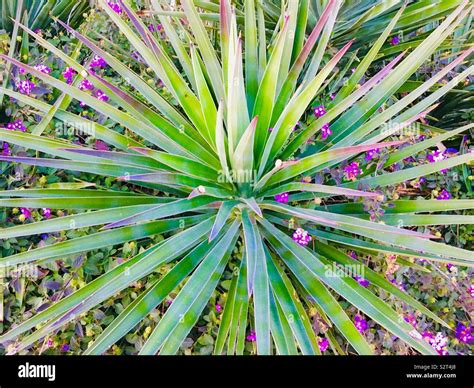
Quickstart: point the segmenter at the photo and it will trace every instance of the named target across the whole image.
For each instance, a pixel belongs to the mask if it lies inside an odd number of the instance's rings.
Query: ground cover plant
[[[346,30],[339,28],[336,17],[352,12],[342,0],[323,1],[318,12],[308,19],[309,2],[289,2],[275,9],[257,1],[208,3],[184,0],[175,8],[156,0],[144,4],[100,0],[101,12],[93,13],[78,30],[59,20],[62,48],[52,43],[53,38],[17,23],[35,43],[38,56],[29,61],[2,54],[1,58],[12,67],[11,86],[0,90],[9,99],[5,104],[8,121],[0,131],[5,190],[0,192],[0,206],[5,206],[1,264],[11,280],[4,288],[11,311],[22,319],[7,319],[0,340],[6,354],[70,352],[85,354],[120,353],[157,354],[349,354],[433,354],[466,353],[472,341],[470,318],[472,310],[472,159],[469,135],[474,127],[468,116],[459,126],[451,117],[444,130],[431,115],[448,96],[461,96],[469,109],[469,99],[463,89],[473,75],[472,46],[469,41],[472,6],[467,2],[439,2],[442,11],[419,15],[424,21],[407,23],[406,12],[416,10],[417,3],[381,9],[374,35],[363,44],[357,23]],[[400,45],[399,21],[414,35],[412,44]],[[36,271],[36,282],[15,274],[12,269]],[[459,41],[442,60],[437,57],[457,37]],[[427,63],[436,65],[420,76]],[[435,288],[439,301],[428,293]]]

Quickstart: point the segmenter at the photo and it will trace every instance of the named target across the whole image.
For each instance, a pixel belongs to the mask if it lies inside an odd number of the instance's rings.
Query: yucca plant
[[[90,0],[84,0],[72,1],[68,0],[2,0],[1,4],[0,25],[0,30],[4,29],[9,32],[12,32],[14,25],[13,20],[18,19],[20,16],[32,30],[41,29],[49,25],[52,21],[51,17],[56,17],[71,24],[73,26],[78,27],[83,20],[83,13],[90,9]]]
[[[473,50],[464,51],[438,73],[399,100],[391,97],[452,33],[472,9],[465,1],[410,53],[400,54],[360,86],[358,82],[404,11],[403,6],[333,101],[316,109],[317,119],[295,130],[298,121],[323,94],[326,83],[353,42],[349,42],[327,61],[313,59],[322,53],[317,41],[338,1],[330,1],[305,43],[291,60],[298,14],[288,8],[282,28],[268,44],[265,29],[259,27],[255,1],[245,1],[244,30],[240,31],[229,0],[219,2],[220,40],[213,41],[192,0],[180,1],[186,20],[160,18],[174,53],[164,47],[165,43],[152,33],[125,1],[117,0],[113,9],[104,1],[100,1],[105,11],[142,57],[149,72],[162,81],[174,101],[163,98],[159,91],[114,57],[68,26],[62,25],[127,82],[119,86],[91,71],[24,26],[38,43],[58,56],[79,75],[71,85],[7,56],[3,58],[74,99],[82,102],[128,129],[124,134],[64,110],[61,99],[54,106],[9,89],[1,91],[45,114],[76,126],[91,125],[97,138],[111,145],[111,151],[96,150],[49,137],[0,129],[0,140],[54,157],[1,156],[1,161],[85,172],[120,179],[128,191],[81,189],[30,189],[1,192],[0,206],[68,209],[79,213],[59,218],[0,229],[2,239],[102,225],[97,233],[1,258],[1,265],[38,264],[102,247],[164,234],[168,237],[112,269],[0,336],[9,354],[18,353],[167,263],[176,265],[133,301],[90,345],[85,354],[101,354],[131,330],[174,291],[178,294],[149,336],[139,354],[175,354],[206,307],[226,268],[234,269],[214,347],[214,354],[242,354],[249,327],[255,330],[257,354],[321,354],[306,308],[311,306],[350,344],[349,351],[367,355],[374,351],[344,310],[341,297],[422,354],[437,354],[427,341],[374,291],[385,290],[441,325],[447,325],[426,307],[367,266],[356,276],[341,276],[337,270],[363,263],[352,260],[347,251],[396,254],[400,264],[417,267],[412,258],[472,266],[473,252],[433,241],[425,226],[472,223],[473,216],[440,213],[474,208],[473,200],[388,200],[382,189],[473,161],[473,152],[401,170],[389,168],[405,158],[428,149],[471,128],[472,124],[419,142],[400,132],[430,111],[437,100],[473,72],[473,65],[432,93],[430,89],[452,69],[466,60]],[[380,152],[391,149],[382,165],[362,171],[357,158],[364,152]],[[111,99],[106,102],[77,87],[84,78]],[[301,158],[300,151],[313,138],[320,151]],[[384,208],[386,213],[368,219],[366,207]],[[159,0],[151,1],[157,14],[163,11]],[[331,346],[344,352],[331,336]],[[342,180],[330,171],[346,174]],[[361,279],[373,284],[364,288]],[[317,175],[317,183],[307,179]]]

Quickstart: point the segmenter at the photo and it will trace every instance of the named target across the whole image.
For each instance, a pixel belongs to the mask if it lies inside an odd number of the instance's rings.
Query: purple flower
[[[352,251],[349,251],[348,254],[351,258],[355,260],[357,259],[357,255],[356,252]]]
[[[416,328],[417,324],[417,321],[415,316],[413,315],[415,314],[409,314],[408,316],[404,317],[404,320],[415,328]]]
[[[289,199],[289,196],[287,192],[283,192],[285,193],[278,194],[274,196],[275,201],[279,202],[280,203],[288,203]]]
[[[78,73],[71,67],[67,67],[63,72],[62,74],[68,84],[71,84],[73,80],[74,76]]]
[[[2,155],[5,156],[9,156],[10,154],[9,144],[7,142],[3,142],[2,151]]]
[[[329,340],[328,342],[327,338],[318,337],[318,342],[319,348],[321,352],[324,352],[328,349],[329,345]]]
[[[120,14],[122,13],[122,9],[119,4],[110,0],[107,0],[107,4],[109,5],[112,10],[118,14]]]
[[[94,88],[93,84],[88,80],[87,79],[83,79],[79,84],[78,88],[81,90],[93,90]]]
[[[267,129],[269,130],[267,131],[272,132],[273,131],[273,127],[271,127]]]
[[[460,323],[456,326],[456,333],[455,335],[458,340],[463,343],[468,344],[474,342],[473,328],[472,327],[468,327]]]
[[[323,125],[321,129],[322,133],[322,140],[324,140],[329,137],[333,133],[330,127],[329,123],[327,123]]]
[[[31,211],[29,209],[25,208],[20,208],[21,213],[24,215],[25,219],[29,219],[31,216]]]
[[[365,155],[365,159],[366,161],[370,161],[380,152],[379,149],[372,149],[374,150],[369,150]]]
[[[451,199],[451,194],[447,191],[444,188],[439,195],[438,195],[436,199],[439,200],[447,200]]]
[[[361,317],[363,316],[357,315],[354,318],[354,320],[355,326],[360,333],[362,333],[368,329],[368,325],[366,320]]]
[[[97,67],[101,68],[105,68],[107,66],[107,62],[101,57],[97,55],[95,55],[92,60],[89,66],[91,68]]]
[[[449,354],[447,350],[447,339],[441,332],[437,332],[436,337],[433,333],[426,331],[422,333],[422,337],[426,340],[427,340],[430,345],[441,355],[447,355]]]
[[[18,91],[23,94],[29,95],[35,87],[36,85],[32,82],[28,80],[23,80],[19,82],[17,86],[18,87]]]
[[[94,145],[97,150],[105,151],[109,151],[109,149],[108,145],[104,142],[100,140],[96,140]]]
[[[221,313],[222,309],[222,306],[220,304],[216,304],[215,307],[215,308],[217,312],[217,313]]]
[[[49,338],[46,345],[48,346],[46,347],[52,347],[53,345],[54,344],[52,339],[50,338]]]
[[[45,74],[49,74],[53,71],[49,67],[43,64],[39,64],[34,66],[35,69]]]
[[[469,294],[470,294],[471,298],[474,298],[474,285],[471,284],[468,290]]]
[[[44,217],[46,218],[50,218],[51,216],[51,209],[49,208],[42,208],[42,212]]]
[[[298,243],[300,245],[304,246],[308,245],[312,238],[311,237],[306,230],[305,230],[301,228],[297,228],[292,237],[294,241]]]
[[[345,179],[354,181],[358,175],[362,173],[362,171],[359,167],[359,163],[357,162],[353,162],[345,167],[344,166],[344,171]]]
[[[109,101],[109,97],[102,91],[101,90],[97,90],[96,95],[96,97],[98,100],[106,102]]]
[[[322,105],[321,105],[314,108],[314,115],[319,118],[323,116],[327,113],[325,107]]]
[[[330,99],[333,100],[335,99],[336,95],[333,93],[330,94]]]
[[[298,130],[296,129],[301,128],[301,123],[302,122],[298,121],[293,128],[293,131]]]
[[[251,342],[255,342],[256,340],[256,335],[255,331],[251,330],[249,334],[246,338],[247,341]]]
[[[68,352],[70,349],[70,345],[68,344],[63,344],[61,347],[61,351],[66,352]]]
[[[400,43],[400,40],[398,36],[395,36],[390,39],[390,44],[392,45],[396,45]]]
[[[443,153],[439,150],[435,150],[437,151],[432,151],[431,153],[427,155],[427,158],[430,163],[434,163],[442,160],[446,158],[445,157]]]
[[[23,132],[27,131],[26,130],[26,127],[21,119],[19,119],[15,121],[7,124],[7,129],[12,130],[19,130]]]
[[[368,287],[370,284],[370,282],[364,278],[358,275],[356,275],[353,277],[359,284],[360,285],[364,287]]]

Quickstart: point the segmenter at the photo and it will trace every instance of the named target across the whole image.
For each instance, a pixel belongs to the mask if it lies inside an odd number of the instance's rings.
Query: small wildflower
[[[471,284],[468,290],[469,294],[470,294],[471,298],[474,298],[474,285]]]
[[[447,200],[451,199],[451,195],[447,190],[443,189],[439,195],[438,195],[436,199],[439,200]]]
[[[25,219],[29,219],[31,216],[31,211],[29,209],[25,208],[20,208],[20,210],[22,214],[25,218]]]
[[[425,331],[422,335],[424,339],[428,341],[431,346],[441,355],[448,355],[447,344],[448,341],[446,337],[440,332],[437,333],[435,337],[431,332]]]
[[[393,45],[398,45],[400,42],[400,38],[397,36],[395,36],[390,39],[390,44]]]
[[[427,155],[427,158],[430,163],[434,163],[442,160],[446,158],[445,157],[443,153],[441,151],[437,150],[436,151],[432,151],[431,153]]]
[[[71,67],[67,67],[63,72],[62,74],[68,84],[71,84],[73,80],[74,76],[78,73]]]
[[[473,328],[472,327],[468,327],[460,323],[456,326],[456,333],[455,335],[458,340],[463,343],[468,344],[474,342]]]
[[[26,127],[21,119],[19,119],[15,121],[7,124],[7,129],[14,130],[19,130],[23,132],[27,131],[26,130]]]
[[[330,127],[329,123],[327,123],[323,125],[321,129],[322,133],[322,140],[324,140],[329,137],[333,133]]]
[[[329,342],[327,338],[318,337],[318,342],[319,348],[321,352],[325,352],[328,348],[329,346]]]
[[[107,66],[107,62],[101,57],[99,55],[95,55],[92,60],[89,66],[91,68],[97,67],[101,68],[105,68]]]
[[[301,228],[297,228],[295,232],[293,234],[293,240],[299,244],[300,245],[304,246],[308,245],[311,240],[311,236],[309,235],[307,231]]]
[[[349,251],[348,254],[352,259],[356,260],[358,258],[356,252],[352,251]]]
[[[357,315],[354,318],[354,320],[355,326],[360,333],[362,333],[368,329],[368,325],[366,320],[361,317],[363,316]]]
[[[221,313],[222,309],[222,306],[220,304],[216,304],[215,307],[217,313]]]
[[[289,196],[287,192],[283,192],[285,193],[278,194],[274,196],[275,201],[279,202],[280,203],[288,203],[289,199]]]
[[[107,0],[107,4],[109,5],[112,10],[118,14],[121,14],[123,12],[122,9],[119,4],[110,0]]]
[[[50,218],[51,216],[51,209],[49,208],[42,208],[42,213],[45,218]]]
[[[251,330],[249,334],[246,338],[247,341],[251,342],[255,342],[256,340],[256,335],[255,331]]]
[[[70,349],[70,345],[68,344],[63,344],[61,347],[61,351],[66,352],[68,352]]]
[[[358,175],[362,173],[362,171],[359,167],[359,163],[357,162],[353,162],[345,167],[344,166],[344,171],[345,179],[354,181],[357,177]]]
[[[370,284],[370,282],[364,278],[358,275],[355,275],[354,278],[359,284],[360,285],[364,287],[368,287]]]
[[[18,83],[18,91],[23,94],[28,95],[30,94],[35,87],[36,85],[32,82],[28,80],[23,80]]]
[[[380,152],[379,149],[372,149],[374,150],[369,150],[365,155],[365,159],[366,161],[370,161]]]
[[[321,105],[314,108],[314,115],[319,118],[323,116],[327,113],[325,107]]]
[[[406,316],[405,315],[404,320],[415,328],[416,328],[417,324],[417,322],[416,318],[414,314],[410,314]]]
[[[5,142],[4,141],[2,148],[2,156],[9,156],[10,154],[9,143]]]
[[[93,84],[88,80],[87,79],[83,79],[79,84],[78,88],[81,90],[93,90],[94,88]]]
[[[34,66],[35,69],[45,74],[49,74],[53,71],[49,67],[43,64],[39,64]]]
[[[106,102],[110,99],[109,98],[103,91],[99,90],[97,90],[96,97],[98,100]]]

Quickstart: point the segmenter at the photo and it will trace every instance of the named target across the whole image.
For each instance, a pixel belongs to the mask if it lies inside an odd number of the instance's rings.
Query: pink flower
[[[95,148],[98,150],[104,151],[108,151],[109,149],[109,148],[106,143],[100,140],[96,140],[95,144]]]
[[[319,348],[322,353],[326,351],[328,349],[329,345],[329,340],[328,342],[327,338],[318,337],[318,342]]]
[[[327,113],[325,107],[322,105],[321,105],[314,108],[314,115],[319,118],[323,116]]]
[[[251,330],[249,334],[246,338],[247,341],[251,342],[255,342],[256,340],[256,335],[255,331]]]
[[[306,230],[305,230],[301,228],[297,228],[292,237],[294,241],[298,243],[300,245],[304,246],[308,245],[312,238],[311,237]]]
[[[289,194],[287,192],[283,192],[285,193],[278,194],[274,196],[275,201],[279,202],[280,203],[288,203],[289,199]]]
[[[25,219],[29,219],[31,216],[31,211],[29,209],[25,208],[20,208],[21,213],[25,216]]]
[[[215,308],[217,312],[217,313],[221,313],[222,309],[222,306],[220,304],[216,304],[215,307]]]
[[[331,135],[332,135],[333,132],[332,131],[330,128],[329,123],[327,123],[323,125],[321,129],[322,133],[322,140],[324,140]]]
[[[345,179],[348,180],[352,180],[352,181],[356,180],[357,176],[361,174],[363,172],[359,167],[359,163],[357,162],[353,162],[345,167],[344,166],[344,171]]]

